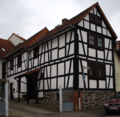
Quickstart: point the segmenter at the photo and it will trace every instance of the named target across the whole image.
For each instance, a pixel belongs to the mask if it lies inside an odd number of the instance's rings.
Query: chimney
[[[67,18],[63,18],[65,19],[62,19],[62,24],[63,24],[69,20]]]

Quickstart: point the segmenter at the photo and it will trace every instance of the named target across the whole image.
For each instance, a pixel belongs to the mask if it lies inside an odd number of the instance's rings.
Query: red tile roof
[[[71,24],[76,24],[77,23],[85,17],[94,7],[98,7],[98,8],[105,19],[105,21],[106,21],[108,25],[111,30],[111,31],[115,37],[116,39],[117,37],[117,35],[116,34],[109,23],[103,12],[98,3],[98,2],[94,4],[82,12],[76,16],[65,22],[65,23],[58,27],[48,32],[44,37],[39,40],[39,41],[44,40],[44,39],[49,37],[54,34],[58,32]]]
[[[11,54],[12,54],[18,50],[24,47],[27,47],[33,44],[43,36],[48,32],[50,31],[45,27],[45,28],[41,30],[37,33],[31,37],[27,40],[22,43],[19,44],[13,48],[13,49],[6,57],[10,55]]]
[[[5,58],[5,57],[14,46],[10,41],[3,39],[0,38],[0,58]],[[1,48],[4,48],[5,50],[5,52],[3,52]]]
[[[22,44],[21,45],[18,49],[17,47],[17,51],[19,49],[24,46],[28,47],[29,46],[36,43],[40,42],[40,41],[45,39],[53,35],[61,30],[62,30],[67,27],[71,25],[71,24],[75,24],[79,22],[81,20],[95,7],[97,7],[100,11],[109,27],[115,38],[117,38],[117,36],[109,23],[103,12],[98,3],[98,2],[94,4],[82,12],[76,16],[65,22],[65,23],[58,27],[50,31],[48,31],[47,27],[45,30],[45,28],[41,31],[37,33]],[[9,55],[15,52],[16,50],[13,50]],[[43,30],[43,34],[42,32]]]

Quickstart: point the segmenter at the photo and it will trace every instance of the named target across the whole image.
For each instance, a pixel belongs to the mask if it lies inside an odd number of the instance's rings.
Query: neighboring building
[[[7,39],[10,41],[16,46],[17,45],[20,43],[22,43],[26,40],[24,39],[18,35],[14,33]]]
[[[114,50],[114,56],[115,70],[115,88],[117,92],[120,91],[120,70],[119,72],[120,68],[120,41],[118,41],[115,43]]]
[[[62,20],[62,25],[58,26],[54,30],[49,31],[45,28],[27,40],[22,44],[18,45],[6,56],[7,62],[7,80],[9,80],[10,86],[10,95],[14,95],[15,98],[20,98],[20,93],[27,93],[27,102],[32,99],[34,99],[41,104],[50,105],[57,105],[59,101],[57,97],[60,84],[63,89],[76,91],[81,93],[82,95],[84,86],[85,84],[86,94],[85,100],[86,102],[86,108],[94,108],[102,106],[103,104],[115,90],[115,81],[113,48],[113,44],[117,37],[100,7],[98,3],[96,3],[81,13],[69,20],[65,19]],[[83,70],[85,75],[85,81],[83,81]],[[85,67],[90,67],[90,71],[83,68]],[[78,99],[78,95],[77,95],[76,102]],[[83,98],[81,101],[83,102]]]
[[[6,61],[5,57],[14,46],[10,41],[6,40],[0,38],[0,79],[6,79]]]

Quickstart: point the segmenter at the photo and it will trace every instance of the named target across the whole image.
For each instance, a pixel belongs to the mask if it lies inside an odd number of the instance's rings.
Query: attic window
[[[5,52],[7,51],[3,48],[0,49],[4,52]]]

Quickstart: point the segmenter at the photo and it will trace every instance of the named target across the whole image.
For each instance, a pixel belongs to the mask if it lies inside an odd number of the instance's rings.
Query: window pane
[[[99,76],[103,76],[103,66],[99,66]]]
[[[90,64],[90,75],[94,75],[94,65],[92,64]]]
[[[98,46],[101,47],[102,47],[102,39],[100,38],[98,38]]]
[[[89,38],[91,46],[92,45],[94,45],[94,36],[90,35]]]

